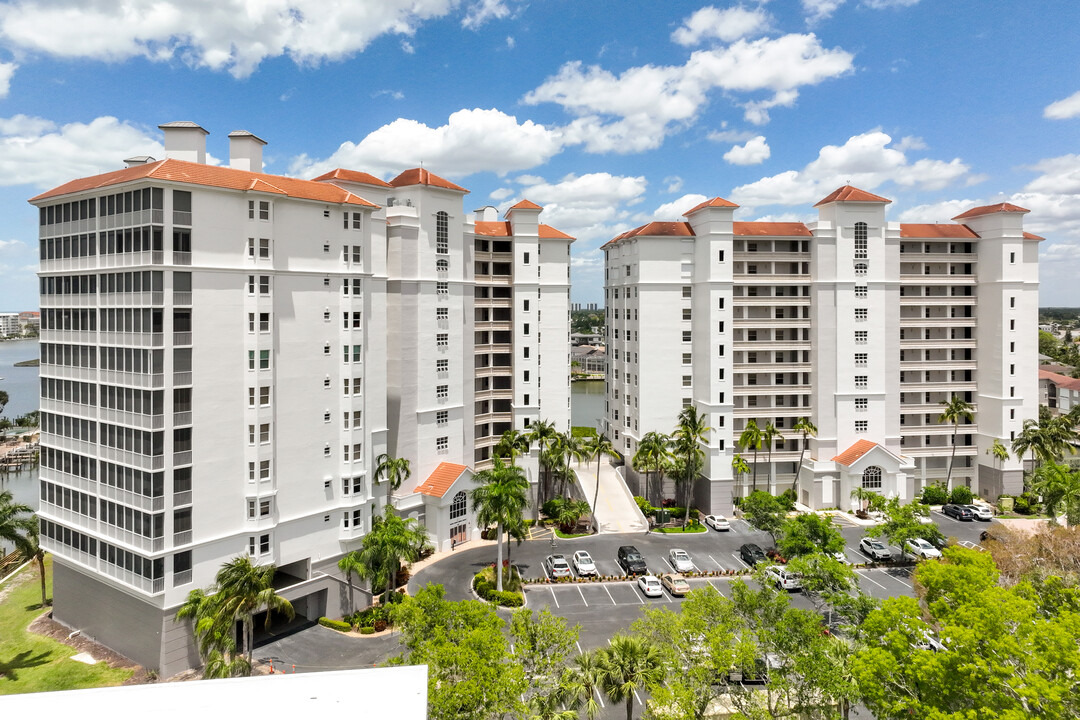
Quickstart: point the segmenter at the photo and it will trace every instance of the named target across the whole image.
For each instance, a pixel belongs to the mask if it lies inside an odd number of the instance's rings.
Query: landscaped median
[[[500,592],[496,588],[496,580],[494,564],[485,568],[475,575],[472,582],[473,589],[481,599],[503,607],[516,608],[524,605],[524,595],[521,588],[525,581],[521,577],[516,568],[510,567],[504,571],[503,585],[504,590]]]

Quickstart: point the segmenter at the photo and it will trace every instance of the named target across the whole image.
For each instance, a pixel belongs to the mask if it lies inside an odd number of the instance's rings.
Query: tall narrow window
[[[437,254],[448,254],[448,214],[444,211],[440,211],[436,213],[436,250]]]
[[[867,252],[868,248],[868,227],[866,222],[856,222],[854,228],[854,242],[855,250],[854,257],[857,259],[866,259],[868,256]]]

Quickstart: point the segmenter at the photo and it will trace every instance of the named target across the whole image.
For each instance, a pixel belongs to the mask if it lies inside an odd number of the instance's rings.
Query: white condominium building
[[[364,173],[340,169],[310,181],[262,173],[262,140],[247,132],[230,133],[230,168],[206,164],[206,131],[192,122],[164,124],[166,159],[130,158],[126,169],[72,181],[30,200],[40,210],[42,439],[40,501],[42,545],[54,555],[54,617],[164,675],[199,664],[190,629],[172,619],[190,590],[209,586],[223,563],[241,554],[279,569],[275,583],[303,617],[339,616],[347,610],[348,589],[336,565],[341,555],[358,547],[385,503],[387,485],[375,481],[376,458],[385,453],[410,460],[411,476],[392,496],[398,511],[421,522],[438,548],[479,535],[467,490],[501,431],[544,417],[569,430],[569,236],[539,223],[540,207],[522,201],[500,222],[485,208],[477,220],[461,210],[465,190],[423,169],[407,170],[389,183]]]
[[[954,395],[972,405],[973,421],[959,424],[951,485],[965,484],[986,498],[1021,489],[1022,460],[997,461],[987,452],[996,439],[1008,446],[1025,419],[1038,416],[1037,348],[1031,337],[1038,319],[1038,237],[1022,230],[1024,209],[1007,203],[971,209],[947,224],[886,222],[886,199],[846,185],[817,204],[820,219],[812,223],[739,222],[732,219],[736,205],[718,197],[687,211],[686,222],[654,222],[622,234],[604,245],[609,356],[606,432],[628,460],[647,432],[672,433],[683,407],[694,405],[710,426],[705,465],[695,485],[695,504],[706,511],[730,513],[734,499],[757,488],[777,493],[793,486],[805,436],[793,427],[801,417],[813,422],[818,432],[806,438],[805,455],[798,477],[797,500],[810,507],[851,507],[851,489],[862,487],[907,500],[947,477],[954,427],[937,419]],[[778,434],[758,451],[737,444],[751,420],[763,431],[771,424]],[[752,469],[736,477],[731,465],[738,452]],[[627,471],[634,492],[646,491],[638,473]]]

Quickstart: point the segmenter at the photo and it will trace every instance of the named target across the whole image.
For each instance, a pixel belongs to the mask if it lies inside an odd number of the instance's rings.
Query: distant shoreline
[[[13,367],[40,367],[40,359],[33,359],[14,363]]]

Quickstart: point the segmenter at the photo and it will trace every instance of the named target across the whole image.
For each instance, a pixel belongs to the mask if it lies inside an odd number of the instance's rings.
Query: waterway
[[[0,388],[8,393],[9,401],[3,412],[4,416],[11,419],[29,412],[39,409],[39,396],[38,367],[14,367],[15,363],[39,358],[39,345],[37,339],[0,341],[0,384]],[[8,473],[0,472],[0,491],[12,491],[15,502],[25,504],[36,510],[38,503],[37,478],[39,470],[35,468]],[[0,554],[11,549],[0,543]]]
[[[571,425],[576,426],[598,428],[605,413],[605,382],[601,380],[589,380],[571,382]]]

